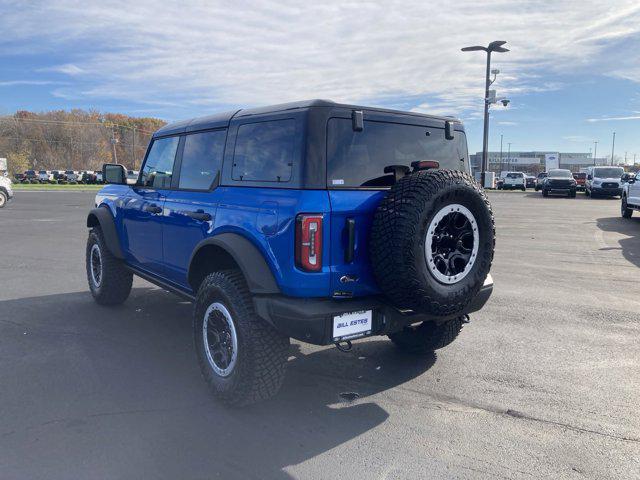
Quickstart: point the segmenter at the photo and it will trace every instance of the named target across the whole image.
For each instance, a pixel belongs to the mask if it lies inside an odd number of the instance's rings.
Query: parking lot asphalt
[[[619,200],[548,198],[530,190],[526,193],[490,193],[497,225],[496,255],[492,273],[497,287],[484,310],[473,315],[456,342],[426,359],[399,354],[385,337],[358,341],[350,353],[292,342],[288,373],[281,394],[271,401],[239,410],[222,407],[212,399],[199,372],[192,344],[190,304],[139,279],[124,306],[111,308],[96,306],[87,290],[84,268],[85,216],[93,201],[92,192],[17,192],[14,201],[0,212],[0,479],[163,478],[171,479],[370,478],[639,478],[640,460],[640,215],[626,221],[619,216]],[[360,396],[351,403],[340,396],[347,391]]]

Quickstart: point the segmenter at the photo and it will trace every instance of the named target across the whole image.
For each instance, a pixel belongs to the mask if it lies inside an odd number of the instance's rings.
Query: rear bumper
[[[486,304],[493,290],[493,280],[489,274],[481,290],[464,311],[447,317],[416,313],[412,311],[401,311],[388,304],[382,296],[376,296],[339,300],[328,298],[305,298],[287,297],[282,295],[254,296],[254,306],[257,314],[269,322],[281,333],[304,342],[320,345],[327,345],[333,343],[333,317],[345,313],[372,309],[372,329],[370,335],[386,335],[400,330],[405,326],[424,321],[433,321],[441,323],[461,315],[478,311]]]

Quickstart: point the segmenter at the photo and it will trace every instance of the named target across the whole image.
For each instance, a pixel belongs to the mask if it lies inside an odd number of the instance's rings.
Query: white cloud
[[[481,53],[460,53],[460,47],[501,39],[508,40],[512,52],[494,55],[494,66],[503,72],[495,85],[501,94],[511,96],[559,88],[561,84],[548,77],[557,74],[578,75],[595,71],[630,79],[638,69],[637,39],[640,34],[640,4],[635,0],[597,1],[473,0],[439,3],[403,0],[356,2],[332,1],[316,2],[239,0],[235,2],[207,1],[156,2],[152,0],[84,2],[81,9],[72,0],[50,0],[28,9],[4,6],[0,26],[5,41],[0,53],[8,54],[13,47],[29,45],[32,52],[54,52],[67,63],[51,67],[57,72],[80,77],[90,86],[72,94],[92,99],[108,98],[130,101],[194,106],[205,111],[226,106],[264,104],[307,98],[327,98],[342,101],[397,105],[416,111],[464,115],[465,119],[479,118],[483,91],[484,57]]]
[[[68,63],[66,64],[58,65],[44,69],[41,69],[41,71],[49,71],[61,73],[71,76],[79,75],[85,72],[85,70],[81,68],[74,64]]]
[[[498,121],[497,124],[503,126],[517,126],[518,124],[517,122],[509,121]]]
[[[58,82],[43,80],[10,80],[8,81],[0,81],[0,87],[24,86],[35,86],[50,85],[55,84]]]
[[[605,117],[593,118],[587,118],[587,122],[593,123],[598,122],[619,121],[640,120],[640,114],[636,114],[638,115],[616,116]]]

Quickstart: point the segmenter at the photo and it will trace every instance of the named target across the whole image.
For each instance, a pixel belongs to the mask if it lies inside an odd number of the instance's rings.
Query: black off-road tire
[[[526,187],[525,186],[521,186],[523,187],[520,187],[520,190],[524,192],[526,191]]]
[[[1,208],[5,207],[8,201],[8,195],[2,190],[0,190],[0,208]]]
[[[462,329],[463,323],[463,317],[458,317],[438,325],[433,322],[424,322],[416,326],[406,327],[399,332],[389,335],[390,340],[401,350],[409,353],[420,354],[429,353],[447,346],[455,340]]]
[[[576,198],[576,191],[574,190],[575,191],[570,191],[568,195],[569,198]]]
[[[370,252],[373,271],[378,284],[391,303],[399,307],[441,316],[457,314],[463,311],[481,289],[491,267],[495,243],[495,230],[492,210],[484,190],[465,172],[450,170],[419,171],[404,177],[395,184],[379,205],[375,213],[371,233]],[[469,263],[469,270],[461,279],[448,283],[438,281],[428,268],[425,247],[430,222],[450,205],[461,205],[470,211],[475,219],[478,238],[476,257]]]
[[[631,218],[633,213],[633,209],[629,208],[627,204],[627,200],[626,196],[623,195],[621,199],[621,216],[624,218]]]
[[[289,338],[275,330],[270,324],[256,315],[251,296],[242,273],[236,270],[214,272],[205,278],[198,291],[194,308],[194,341],[199,365],[203,376],[215,396],[229,406],[242,406],[266,400],[276,395],[280,389],[284,379],[289,349]],[[237,357],[235,365],[228,376],[221,376],[214,370],[207,357],[203,328],[207,309],[214,303],[219,303],[225,306],[231,316],[237,336]]]
[[[102,305],[118,305],[123,303],[129,296],[132,286],[133,275],[131,271],[126,268],[122,260],[115,257],[108,249],[105,242],[100,228],[94,227],[89,233],[86,250],[86,266],[87,278],[90,290],[96,302]],[[96,284],[92,275],[92,270],[91,256],[94,245],[97,245],[101,259],[101,273],[99,284]]]
[[[545,189],[543,189],[542,192],[542,196],[544,197],[548,197],[548,191]]]

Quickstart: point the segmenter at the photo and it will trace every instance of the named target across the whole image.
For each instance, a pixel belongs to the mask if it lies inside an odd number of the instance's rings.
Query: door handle
[[[203,221],[209,221],[213,218],[210,214],[200,210],[197,211],[187,211],[183,213],[188,216],[196,220]]]
[[[144,211],[153,214],[158,214],[162,212],[162,208],[154,204],[149,204],[144,206]]]

